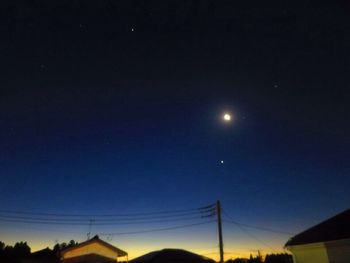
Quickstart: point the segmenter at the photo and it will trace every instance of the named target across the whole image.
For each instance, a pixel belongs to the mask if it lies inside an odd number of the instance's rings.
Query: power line
[[[265,242],[263,241],[259,238],[258,238],[247,230],[248,229],[245,229],[241,223],[235,223],[235,221],[233,220],[230,221],[233,223],[237,226],[245,233],[249,236],[257,241],[261,244],[267,247],[274,252],[278,252],[277,251]],[[231,218],[227,213],[225,210],[224,212],[227,216]]]
[[[158,228],[145,230],[137,231],[126,232],[108,233],[100,233],[99,235],[111,236],[118,235],[127,235],[140,234],[153,232],[157,232],[173,230],[178,229],[191,227],[201,225],[208,224],[214,222],[215,222],[215,220],[211,220],[211,221],[202,222],[200,223],[196,223],[184,225],[175,226],[171,227],[163,228]]]
[[[14,214],[25,215],[47,216],[52,217],[90,217],[88,218],[95,217],[95,218],[102,217],[136,217],[141,216],[164,215],[178,215],[182,213],[189,212],[205,213],[206,212],[212,211],[213,208],[215,208],[215,204],[197,208],[177,210],[172,210],[158,211],[138,213],[120,214],[72,214],[56,213],[52,213],[32,212],[26,211],[4,210],[0,210],[0,213]]]
[[[238,225],[237,225],[239,228],[249,236],[257,241],[261,244],[265,246],[274,252],[278,252],[277,251],[265,242],[263,241],[262,240],[251,233],[246,229]]]
[[[258,242],[259,243],[268,248],[274,252],[278,252],[277,251],[265,242],[263,241],[259,238],[254,235],[246,229],[240,225],[238,224],[236,224],[237,227],[247,235]]]
[[[128,222],[132,221],[136,223],[140,223],[145,222],[157,220],[167,220],[171,221],[172,220],[176,220],[200,218],[204,218],[209,216],[211,216],[206,213],[201,213],[195,212],[197,213],[192,213],[184,214],[180,216],[177,215],[173,216],[146,217],[132,218],[97,218],[99,219],[93,218],[83,218],[85,219],[77,218],[60,218],[40,217],[24,216],[8,215],[4,215],[0,213],[0,218],[9,219],[31,220],[36,221],[44,221],[67,222],[87,222],[91,220],[97,221],[100,222]]]
[[[238,222],[232,219],[232,217],[225,211],[223,211],[226,216],[229,217],[229,220],[223,220],[224,222],[231,223],[245,227],[250,228],[256,229],[264,231],[276,233],[288,235],[295,235],[294,233],[278,230],[264,227],[260,226],[252,225]]]
[[[50,221],[52,222],[46,221],[36,221],[24,220],[8,219],[4,219],[0,218],[0,221],[3,222],[17,223],[32,224],[38,224],[55,225],[86,225],[89,223],[85,223],[67,222],[58,222]]]
[[[180,221],[190,221],[202,219],[212,216],[214,210],[215,214],[215,207],[211,205],[206,206],[194,209],[172,210],[144,213],[124,214],[120,218],[121,214],[112,216],[112,214],[106,215],[99,215],[95,214],[94,217],[86,217],[87,213],[83,216],[75,213],[74,218],[72,214],[61,214],[39,213],[8,210],[0,210],[0,221],[12,223],[57,225],[90,225],[93,220],[94,225],[119,225],[142,224],[165,223]],[[132,218],[131,215],[135,215]],[[143,215],[141,216],[135,216],[137,215]]]
[[[110,237],[117,235],[132,235],[146,233],[166,231],[192,227],[211,223],[216,221],[212,220],[203,222],[198,222],[198,219],[202,221],[211,216],[215,210],[215,205],[211,205],[192,209],[172,210],[144,213],[122,214],[89,214],[75,214],[41,213],[23,211],[5,210],[0,210],[0,222],[5,222],[13,224],[26,224],[30,227],[36,225],[58,225],[67,226],[89,225],[89,234],[91,231],[92,221],[94,226],[132,224],[138,224],[167,223],[177,221],[197,220],[197,222],[186,224],[159,228],[155,228],[136,231],[113,233],[101,233],[101,235],[106,235]]]
[[[60,230],[56,229],[58,228],[51,229],[53,228],[46,228],[31,226],[18,225],[14,226],[13,225],[9,225],[8,227],[12,227],[16,229],[20,228],[26,230],[33,231],[50,232],[52,233],[53,232],[68,234],[74,234],[78,235],[83,234],[85,230],[83,230],[80,232]]]
[[[244,227],[251,228],[263,231],[271,232],[280,234],[289,235],[294,235],[293,233],[277,230],[272,229],[258,226],[250,225],[230,220],[223,220],[223,222],[231,223],[237,225],[243,226]]]
[[[91,220],[81,221],[66,221],[44,220],[36,220],[20,219],[2,218],[0,215],[0,221],[7,222],[19,223],[34,224],[43,224],[64,225],[89,225]],[[93,225],[125,225],[144,224],[161,223],[165,223],[179,221],[188,221],[202,219],[199,217],[192,217],[188,218],[183,218],[160,220],[152,220],[144,221],[130,222],[126,221],[112,222],[100,222],[96,220],[95,219]]]

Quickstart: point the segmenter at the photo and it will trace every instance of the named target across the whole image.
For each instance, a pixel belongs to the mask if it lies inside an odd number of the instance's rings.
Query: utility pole
[[[218,224],[218,229],[219,245],[220,257],[220,261],[218,262],[222,263],[224,262],[224,258],[223,241],[222,230],[221,213],[221,205],[219,200],[217,200],[216,205],[217,220]]]

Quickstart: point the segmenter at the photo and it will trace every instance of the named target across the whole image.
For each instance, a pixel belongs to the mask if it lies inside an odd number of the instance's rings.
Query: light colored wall
[[[68,251],[63,254],[63,259],[65,259],[73,257],[81,256],[89,254],[96,254],[109,258],[116,260],[117,260],[117,256],[118,256],[116,252],[98,243],[91,243],[84,246],[80,247]]]
[[[325,246],[326,246],[330,263],[349,263],[350,261],[350,239],[342,239],[344,240],[339,240],[330,242],[326,242]]]
[[[293,257],[294,263],[330,263],[328,257],[327,250],[324,244],[322,243],[312,243],[314,244],[310,244],[293,246],[288,247],[289,250],[293,253]]]

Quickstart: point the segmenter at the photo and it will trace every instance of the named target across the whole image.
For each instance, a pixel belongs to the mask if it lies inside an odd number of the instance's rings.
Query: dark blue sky
[[[221,199],[225,210],[238,221],[285,230],[294,233],[347,208],[350,197],[348,189],[350,182],[348,161],[350,140],[348,75],[349,65],[349,7],[341,1],[296,3],[274,1],[268,6],[241,2],[192,1],[166,4],[159,1],[143,4],[135,1],[125,4],[102,1],[34,3],[10,2],[4,5],[1,51],[0,140],[0,209],[50,213],[128,213],[199,207]],[[38,244],[53,243],[52,235],[40,242],[33,231],[24,235],[6,234],[8,240],[31,239]],[[289,237],[283,236],[276,240],[270,234],[256,233],[279,249]],[[221,117],[226,110],[234,115],[232,124],[223,123]],[[164,237],[153,237],[153,241],[176,239],[171,233]],[[12,231],[15,225],[4,223],[1,231]],[[210,243],[216,245],[215,232]],[[211,233],[215,227],[199,233]],[[86,229],[80,229],[81,235],[86,235]],[[136,250],[131,241],[128,248]],[[229,245],[230,234],[226,234]]]

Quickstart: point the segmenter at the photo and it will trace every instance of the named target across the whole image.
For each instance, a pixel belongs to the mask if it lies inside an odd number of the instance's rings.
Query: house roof
[[[92,243],[98,243],[108,248],[117,253],[118,257],[127,256],[128,254],[128,253],[106,242],[102,240],[101,240],[97,235],[92,238],[75,246],[67,248],[62,251],[61,252],[62,255],[69,251],[88,245]]]
[[[290,246],[307,244],[312,243],[332,241],[337,240],[350,238],[350,209],[349,209],[325,221],[318,224],[291,238],[284,246]]]
[[[47,246],[47,248],[40,250],[37,251],[32,253],[31,254],[32,257],[50,257],[55,256],[55,252],[49,248]]]
[[[30,254],[28,258],[33,259],[58,259],[58,257],[55,251],[54,251],[49,248],[44,248],[46,249],[39,250]]]
[[[162,249],[164,250],[154,251],[134,259],[129,262],[131,263],[214,263],[215,261],[206,257],[184,250],[180,249]]]

